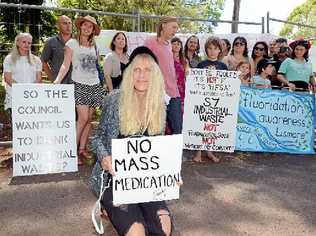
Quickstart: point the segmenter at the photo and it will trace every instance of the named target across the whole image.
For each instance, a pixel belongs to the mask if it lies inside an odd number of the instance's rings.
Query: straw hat
[[[83,17],[81,16],[77,17],[76,21],[75,19],[75,24],[78,29],[80,28],[81,24],[85,21],[87,21],[93,24],[94,26],[94,35],[98,36],[99,35],[101,30],[95,18],[89,15]]]

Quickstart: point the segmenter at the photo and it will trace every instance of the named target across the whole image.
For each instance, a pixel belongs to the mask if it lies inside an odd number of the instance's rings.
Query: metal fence
[[[42,33],[46,28],[52,26],[44,22],[37,22],[33,24],[24,24],[21,20],[22,13],[27,10],[51,11],[60,14],[68,14],[72,16],[89,14],[97,17],[99,22],[103,25],[107,25],[107,20],[110,20],[109,17],[115,17],[114,20],[121,21],[121,27],[116,30],[127,30],[124,26],[129,25],[128,29],[135,32],[156,32],[156,24],[161,16],[144,14],[137,10],[131,13],[121,13],[100,11],[96,10],[74,9],[59,7],[36,5],[18,4],[12,3],[0,2],[0,9],[17,9],[17,14],[12,17],[12,21],[8,22],[0,22],[0,27],[6,27],[16,31],[27,31],[32,28],[32,29],[36,28],[33,34],[37,39],[41,39],[33,45],[33,50],[38,51],[42,46],[42,39],[43,41]],[[231,24],[236,23],[242,25],[252,25],[258,27],[258,32],[264,33],[265,29],[265,20],[263,16],[259,22],[238,21],[224,20],[216,20],[181,16],[177,16],[177,19],[183,24],[192,22],[196,22],[218,24]],[[12,43],[8,42],[0,42],[0,71],[2,62],[1,58],[6,54],[11,47]],[[182,27],[182,32],[186,32],[184,30]]]
[[[111,16],[128,18],[133,20],[133,30],[138,32],[143,31],[147,31],[151,28],[146,28],[146,25],[141,24],[145,18],[146,19],[158,20],[161,16],[153,15],[143,14],[139,11],[130,14],[122,13],[108,12],[92,10],[76,9],[57,7],[42,6],[36,5],[19,4],[0,2],[0,8],[18,8],[19,10],[28,9],[32,9],[52,11],[64,13],[90,14],[101,16]],[[177,19],[181,21],[193,21],[209,23],[214,23],[219,24],[217,23],[233,24],[233,23],[249,25],[255,25],[260,27],[262,33],[264,33],[265,25],[264,18],[263,16],[259,22],[238,21],[224,20],[217,20],[197,18],[182,16],[178,16]],[[39,28],[41,25],[39,23]]]
[[[305,27],[307,28],[316,29],[316,26],[309,25],[298,23],[293,22],[289,21],[282,20],[274,18],[271,17],[269,12],[267,12],[266,19],[267,29],[267,33],[270,33],[270,22],[273,21],[271,22],[276,22],[288,24],[300,27]]]

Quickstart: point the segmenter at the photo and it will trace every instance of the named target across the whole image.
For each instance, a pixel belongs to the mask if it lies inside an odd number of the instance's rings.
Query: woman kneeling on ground
[[[166,109],[164,101],[164,81],[155,56],[150,49],[143,47],[137,47],[130,56],[130,61],[128,66],[124,72],[123,79],[120,90],[114,91],[107,96],[104,103],[99,127],[94,141],[94,145],[96,149],[98,160],[92,172],[91,182],[93,191],[98,194],[100,189],[98,178],[101,174],[103,168],[108,174],[109,178],[113,176],[111,149],[111,139],[135,136],[147,136],[162,135],[165,129]],[[142,203],[136,204],[127,204],[116,206],[113,205],[113,197],[111,185],[104,193],[101,200],[101,204],[119,235],[137,236],[148,235],[171,235],[171,222],[170,213],[164,201]]]

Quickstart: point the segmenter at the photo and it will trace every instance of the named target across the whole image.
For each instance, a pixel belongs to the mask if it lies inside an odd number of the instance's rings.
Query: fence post
[[[141,24],[141,18],[140,11],[138,8],[137,15],[137,32],[140,32]]]
[[[262,34],[266,33],[265,32],[265,17],[262,17]]]
[[[132,31],[136,31],[136,20],[133,16],[132,21]],[[135,15],[136,11],[137,10],[133,9],[132,14]]]
[[[269,28],[270,20],[270,14],[271,13],[267,12],[267,33],[270,33],[270,26]]]

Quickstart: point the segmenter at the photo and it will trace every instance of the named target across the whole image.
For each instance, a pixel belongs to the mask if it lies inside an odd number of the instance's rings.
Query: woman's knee
[[[137,222],[133,223],[126,234],[126,236],[145,236],[145,229],[142,223],[138,223]]]
[[[162,230],[167,236],[171,235],[171,231],[172,227],[170,215],[169,211],[165,210],[159,210],[157,213],[159,217],[162,229]]]
[[[82,114],[78,114],[78,118],[77,122],[81,124],[82,125],[86,125],[88,123],[89,119],[89,114],[80,113]]]

